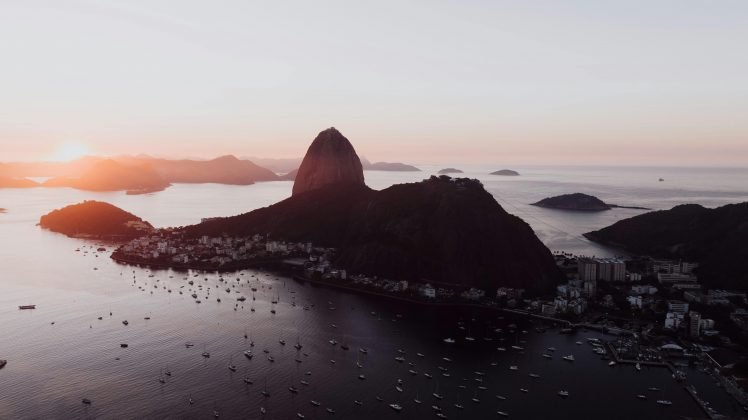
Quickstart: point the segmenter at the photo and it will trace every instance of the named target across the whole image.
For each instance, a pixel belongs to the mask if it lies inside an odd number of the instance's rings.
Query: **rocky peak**
[[[296,176],[293,188],[293,196],[302,193],[332,184],[358,185],[365,186],[362,164],[351,142],[333,127],[319,133],[310,146],[303,160]]]

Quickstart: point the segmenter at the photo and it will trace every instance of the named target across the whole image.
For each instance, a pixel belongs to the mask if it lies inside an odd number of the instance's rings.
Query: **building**
[[[589,258],[579,258],[577,262],[578,272],[579,278],[583,281],[596,281],[598,276],[597,273],[597,263],[595,259]]]
[[[671,285],[677,283],[697,283],[697,278],[693,276],[687,274],[673,273],[658,273],[657,277],[660,284]]]
[[[626,275],[625,263],[618,259],[607,258],[605,259],[597,259],[597,280],[619,282],[625,281]]]
[[[686,302],[675,300],[670,300],[666,303],[668,303],[668,311],[676,313],[683,314],[687,313],[689,309],[689,304]]]
[[[597,290],[597,281],[593,279],[594,280],[588,280],[584,282],[583,287],[583,291],[584,295],[588,297],[593,298],[596,296]]]
[[[680,326],[683,321],[684,317],[684,313],[668,312],[665,319],[664,327],[668,329],[676,329]]]
[[[434,288],[429,284],[425,284],[423,285],[419,285],[418,290],[419,295],[423,296],[424,297],[432,299],[436,297],[436,289]]]
[[[642,307],[642,299],[641,295],[636,295],[634,296],[628,296],[628,301],[631,307],[634,308],[641,309]]]
[[[700,313],[693,311],[689,312],[689,336],[693,338],[699,337],[701,332],[701,318]]]

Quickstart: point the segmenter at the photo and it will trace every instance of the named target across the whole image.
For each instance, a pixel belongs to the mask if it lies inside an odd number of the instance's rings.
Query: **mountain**
[[[40,186],[40,184],[32,180],[27,179],[23,178],[15,178],[0,176],[0,188],[31,188]]]
[[[532,204],[532,205],[547,208],[567,210],[586,211],[602,211],[611,209],[611,206],[607,204],[598,198],[590,195],[579,193],[572,193],[553,197],[549,197]]]
[[[308,149],[295,178],[292,195],[299,194],[333,184],[341,186],[350,185],[364,186],[364,180],[363,169],[359,158],[350,142],[336,129],[332,127],[319,133]]]
[[[662,258],[679,259],[699,262],[697,273],[702,283],[710,287],[728,288],[748,290],[748,272],[745,268],[745,261],[748,261],[748,202],[737,204],[733,204],[711,209],[694,204],[680,205],[668,210],[647,213],[623,220],[605,228],[585,234],[588,239],[621,248],[636,254]]]
[[[241,160],[232,155],[228,155],[209,160],[192,160],[188,159],[178,160],[171,160],[146,157],[121,157],[115,158],[118,162],[131,165],[146,164],[150,166],[162,177],[170,183],[213,183],[237,185],[249,185],[259,181],[272,181],[280,179],[275,173],[248,160]]]
[[[154,229],[150,224],[131,214],[110,204],[96,201],[84,201],[83,203],[67,206],[61,209],[55,210],[41,217],[40,226],[46,229],[73,237],[128,238],[143,236]]]
[[[83,190],[98,191],[116,191],[127,190],[134,193],[161,191],[169,186],[169,182],[165,180],[149,165],[125,165],[110,159],[105,159],[97,162],[87,171],[78,178],[59,177],[51,179],[41,184],[46,187],[69,187]]]
[[[521,175],[516,171],[507,169],[504,169],[489,173],[492,175],[507,176],[517,176]]]
[[[410,165],[402,163],[394,162],[378,162],[372,163],[365,158],[360,158],[364,170],[382,171],[403,172],[410,172],[421,171],[417,167]]]
[[[439,170],[437,173],[443,175],[444,174],[463,173],[463,171],[455,168],[446,168]]]
[[[447,176],[433,177],[422,182],[396,185],[380,191],[373,190],[364,185],[360,165],[354,165],[358,158],[348,140],[336,131],[325,130],[315,139],[304,160],[313,166],[303,164],[295,183],[292,197],[270,206],[237,216],[212,220],[184,228],[184,233],[192,237],[202,236],[268,234],[274,239],[293,241],[312,241],[316,245],[338,248],[334,263],[353,272],[405,280],[480,287],[492,292],[499,286],[519,287],[537,291],[550,291],[561,277],[550,252],[538,239],[528,224],[505,211],[477,180],[451,178]],[[302,170],[313,180],[318,181],[317,175],[332,172],[333,176],[310,186],[309,178],[303,178]],[[325,164],[332,168],[317,168]]]

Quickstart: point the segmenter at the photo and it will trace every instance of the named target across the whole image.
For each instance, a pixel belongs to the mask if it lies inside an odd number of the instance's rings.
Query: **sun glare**
[[[91,153],[90,149],[84,144],[80,142],[65,142],[59,146],[54,154],[53,154],[51,159],[55,161],[70,161],[78,159],[83,157]]]

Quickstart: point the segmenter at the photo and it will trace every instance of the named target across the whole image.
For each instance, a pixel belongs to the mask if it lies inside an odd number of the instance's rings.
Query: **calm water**
[[[89,198],[108,201],[140,216],[157,226],[190,225],[202,217],[230,215],[268,205],[290,195],[290,181],[239,187],[215,185],[177,185],[161,193],[144,196],[90,193],[66,189],[0,190],[0,206],[9,210],[0,216],[0,358],[10,361],[0,372],[0,418],[210,418],[215,408],[223,418],[260,418],[260,406],[267,408],[266,418],[287,419],[300,412],[308,418],[328,418],[327,407],[335,409],[337,418],[431,418],[435,390],[446,397],[439,404],[450,418],[495,418],[497,409],[510,413],[510,418],[546,418],[551,411],[558,418],[672,418],[702,415],[695,403],[664,369],[609,368],[587,346],[574,343],[595,333],[564,336],[553,330],[537,334],[526,320],[518,322],[529,334],[494,333],[493,329],[517,321],[498,319],[498,314],[460,311],[436,312],[302,284],[267,273],[251,271],[227,275],[183,273],[140,269],[113,264],[106,253],[82,252],[95,244],[43,231],[34,225],[42,213]],[[527,205],[549,195],[579,191],[594,194],[608,202],[661,209],[689,201],[711,206],[748,200],[748,170],[536,168],[516,168],[524,175],[516,179],[479,175],[498,168],[472,168],[465,176],[477,177],[507,210],[524,218],[551,249],[601,255],[616,253],[580,239],[580,234],[641,212],[619,209],[593,215],[551,211]],[[739,414],[738,409],[707,375],[690,371],[688,380],[724,414]],[[428,174],[367,172],[367,183],[375,188],[422,178]],[[643,402],[634,397],[652,385],[664,389]],[[241,353],[250,348],[245,331],[255,343],[253,360],[247,360]],[[552,361],[540,356],[549,345],[558,348]],[[352,347],[348,352],[327,342],[333,338]],[[18,311],[18,304],[37,303],[35,311]],[[386,405],[399,401],[405,408],[399,415]],[[272,296],[280,296],[276,315],[270,314]],[[658,398],[671,399],[674,406],[664,407],[653,403]],[[395,362],[398,348],[406,351],[406,363]],[[251,298],[234,310],[239,293]],[[189,289],[195,289],[204,303],[196,305]],[[564,401],[555,394],[563,388],[572,395]],[[523,354],[508,348],[522,339]],[[168,368],[173,374],[160,384],[161,371]],[[560,356],[574,353],[575,363],[563,362]],[[443,344],[443,337],[457,337],[456,345]],[[300,355],[293,346],[298,337],[304,346]],[[472,343],[461,340],[467,333],[479,339]],[[404,381],[402,393],[394,389],[398,378]],[[438,366],[448,367],[449,377],[441,376]],[[276,361],[269,362],[262,350],[267,348]],[[227,369],[230,361],[239,367],[235,374]],[[260,394],[266,384],[271,397],[266,399]],[[80,404],[83,397],[93,400],[91,407]],[[309,404],[311,398],[322,402],[318,409]],[[255,382],[250,386],[242,381],[246,374]],[[298,395],[287,391],[292,384],[299,388]],[[475,371],[486,372],[481,385]],[[464,320],[466,330],[458,330],[457,321]],[[212,354],[208,360],[200,356],[205,349]],[[259,288],[252,302],[250,287]],[[365,356],[357,351],[359,346],[369,349]],[[519,365],[519,371],[509,371],[508,365]],[[417,396],[424,402],[419,406],[412,401]],[[458,401],[465,410],[452,407]]]

